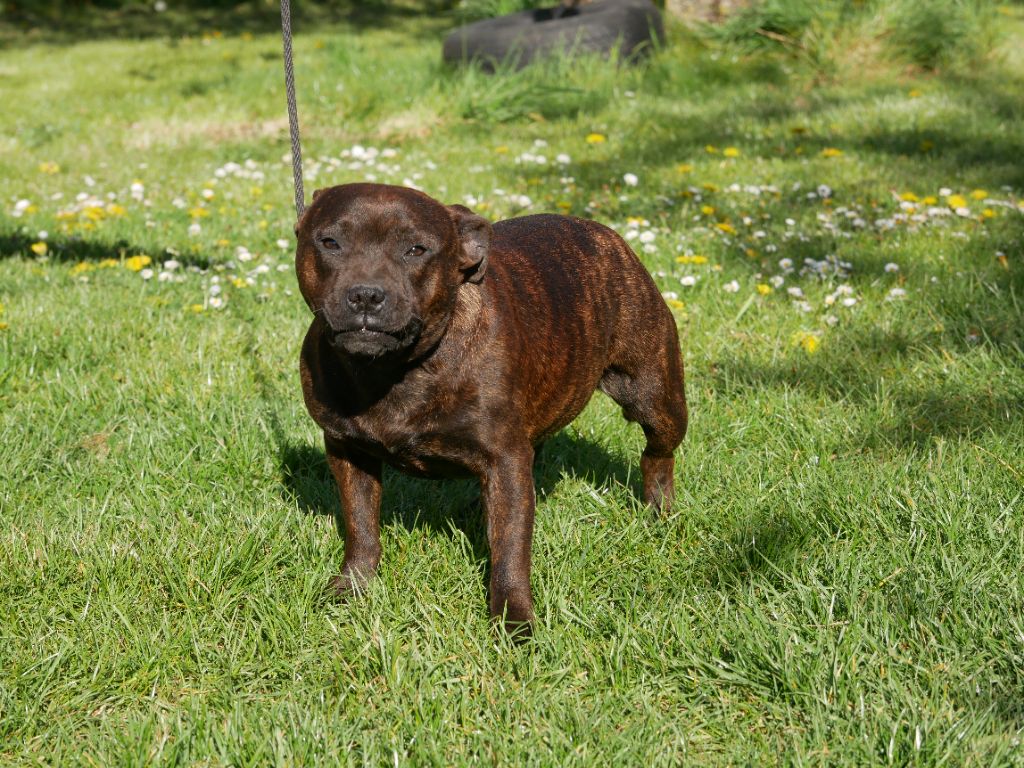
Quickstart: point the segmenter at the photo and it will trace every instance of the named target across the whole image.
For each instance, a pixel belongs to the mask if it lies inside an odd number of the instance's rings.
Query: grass
[[[692,411],[673,512],[655,520],[636,503],[640,436],[602,395],[548,447],[539,471],[534,586],[540,628],[534,641],[516,648],[488,627],[482,571],[487,553],[473,486],[387,476],[381,577],[357,600],[337,605],[322,594],[343,555],[332,517],[338,502],[297,382],[297,351],[309,317],[289,271],[292,215],[278,40],[271,32],[71,41],[43,33],[0,55],[5,106],[0,122],[0,616],[0,762],[7,764],[308,764],[1024,765],[1024,528],[1023,524],[1024,252],[1021,12],[1009,7],[1000,49],[972,70],[921,72],[865,55],[871,41],[847,40],[831,76],[784,57],[703,45],[679,30],[647,66],[621,70],[595,61],[489,76],[444,70],[438,62],[443,20],[388,15],[375,27],[339,22],[300,30],[295,49],[309,188],[365,178],[406,183],[498,219],[524,211],[559,210],[597,218],[626,232],[671,301],[681,326]],[[830,255],[849,269],[812,264]]]

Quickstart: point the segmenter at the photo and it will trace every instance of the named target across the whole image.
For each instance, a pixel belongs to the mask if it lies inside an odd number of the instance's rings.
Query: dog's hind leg
[[[660,511],[670,508],[674,497],[674,452],[686,433],[688,416],[681,357],[674,324],[664,329],[664,343],[647,343],[632,347],[622,358],[607,368],[599,387],[622,407],[625,418],[640,424],[647,440],[641,459],[644,502]]]

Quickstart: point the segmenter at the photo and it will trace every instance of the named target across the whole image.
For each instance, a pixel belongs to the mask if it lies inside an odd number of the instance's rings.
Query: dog
[[[340,596],[366,584],[380,563],[379,516],[384,462],[410,475],[479,478],[490,554],[489,610],[492,617],[514,635],[530,635],[534,615],[530,581],[535,499],[532,465],[542,443],[573,421],[598,387],[621,406],[626,419],[641,424],[647,443],[640,459],[644,501],[658,511],[672,504],[674,455],[686,432],[688,416],[681,356],[675,320],[646,269],[620,235],[596,222],[560,215],[530,215],[493,224],[462,205],[445,205],[415,189],[358,182],[319,190],[296,225],[296,270],[301,293],[314,315],[301,350],[301,383],[308,412],[324,433],[327,459],[340,493],[344,534],[344,564],[330,586]]]

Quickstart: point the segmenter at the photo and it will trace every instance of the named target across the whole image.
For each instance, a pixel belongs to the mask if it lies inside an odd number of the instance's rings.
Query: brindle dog
[[[598,387],[621,405],[626,419],[641,424],[647,441],[640,461],[645,501],[659,511],[673,502],[673,452],[685,434],[688,418],[676,323],[647,271],[620,235],[595,222],[558,215],[533,215],[492,224],[461,205],[446,206],[417,190],[376,184],[349,184],[318,191],[297,225],[297,281],[314,317],[301,351],[301,378],[307,409],[324,432],[328,462],[339,489],[343,512],[345,548],[342,569],[331,585],[341,595],[371,578],[380,562],[379,515],[383,461],[410,474],[431,477],[473,476],[480,479],[491,561],[489,612],[512,632],[529,634],[533,613],[530,579],[535,500],[532,469],[536,448],[577,416]]]

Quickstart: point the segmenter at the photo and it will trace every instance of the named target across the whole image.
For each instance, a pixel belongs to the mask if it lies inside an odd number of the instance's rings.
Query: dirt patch
[[[131,127],[127,143],[130,148],[144,150],[157,146],[170,147],[180,146],[199,140],[215,143],[235,143],[263,139],[279,139],[288,135],[288,122],[285,117],[268,120],[245,122],[222,122],[189,120],[179,122],[156,119],[134,122]]]

